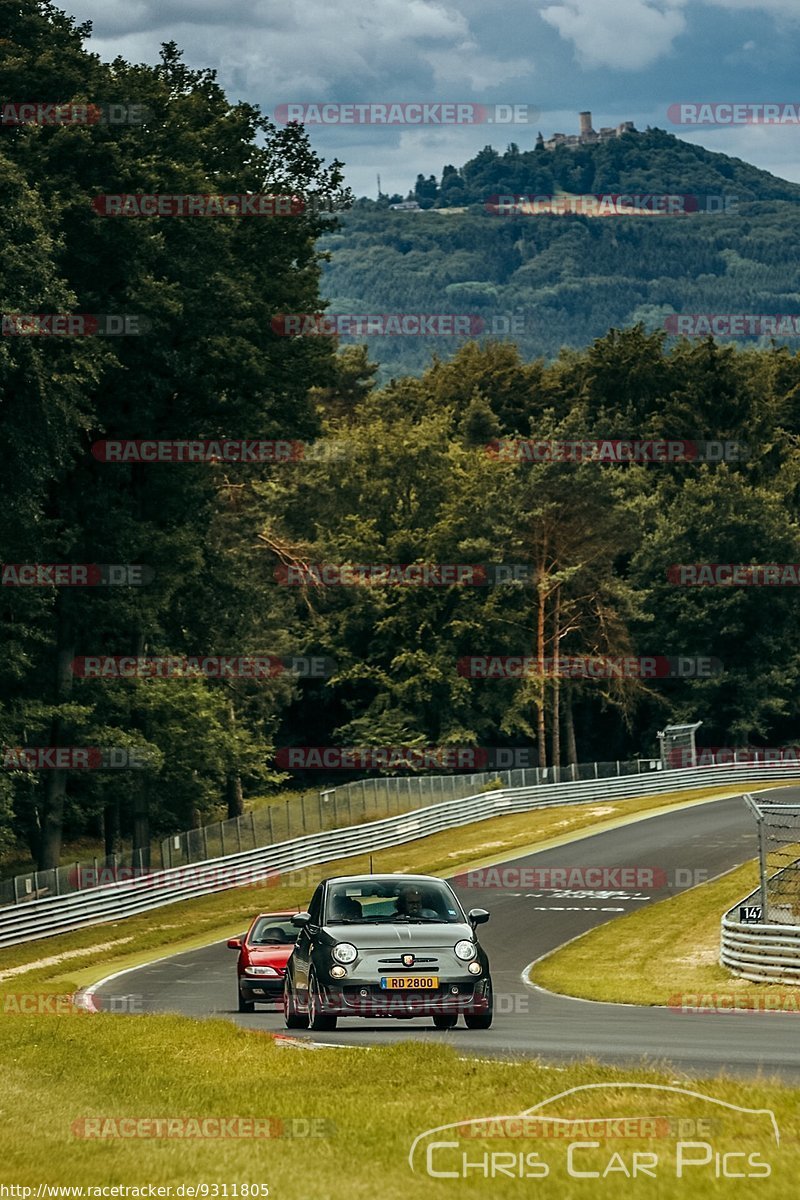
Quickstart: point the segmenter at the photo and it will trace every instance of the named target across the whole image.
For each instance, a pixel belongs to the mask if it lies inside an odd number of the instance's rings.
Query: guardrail
[[[744,924],[738,920],[739,906],[760,905],[762,894],[760,886],[731,908],[722,918],[721,933],[720,963],[739,976],[757,982],[800,983],[800,926],[774,923]]]
[[[277,880],[281,873],[402,844],[431,834],[506,814],[565,805],[691,789],[741,781],[774,780],[800,777],[798,766],[754,766],[750,764],[732,764],[724,766],[657,771],[649,775],[523,788],[506,788],[432,805],[408,813],[287,841],[181,868],[162,870],[65,896],[53,897],[0,909],[0,946],[7,946],[156,909],[175,902],[249,884],[260,885]]]
[[[471,797],[490,788],[512,788],[623,776],[661,768],[660,760],[614,761],[577,764],[567,767],[525,768],[485,771],[471,774],[425,775],[410,774],[363,779],[327,788],[316,796],[304,794],[287,797],[283,803],[269,803],[243,815],[170,835],[154,845],[48,869],[34,870],[0,881],[0,906],[27,903],[51,896],[64,896],[160,869],[187,866],[313,834],[373,821],[444,801]]]

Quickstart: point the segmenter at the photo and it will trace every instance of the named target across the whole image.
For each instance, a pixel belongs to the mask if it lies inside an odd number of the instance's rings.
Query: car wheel
[[[238,1011],[241,1013],[247,1013],[252,1014],[255,1010],[255,1003],[245,1000],[240,990],[237,989],[238,993]]]
[[[450,1029],[456,1026],[458,1017],[457,1014],[442,1013],[433,1015],[433,1021],[434,1025],[437,1029],[444,1030]]]
[[[288,974],[287,973],[284,984],[283,1001],[284,1019],[286,1027],[292,1029],[304,1029],[308,1027],[309,1020],[307,1015],[299,1012],[296,1006],[293,988],[290,983]]]
[[[337,1023],[337,1017],[320,1011],[319,995],[315,975],[310,972],[308,983],[308,1023],[311,1030],[318,1031],[331,1031],[336,1029]]]
[[[465,1013],[465,1023],[467,1028],[475,1030],[487,1029],[491,1027],[493,1019],[493,990],[490,983],[488,995],[488,1008],[484,1013],[471,1014]]]

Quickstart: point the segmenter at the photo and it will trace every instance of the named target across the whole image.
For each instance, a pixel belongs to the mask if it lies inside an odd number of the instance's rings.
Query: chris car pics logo
[[[486,1190],[497,1180],[577,1179],[594,1181],[604,1194],[615,1195],[622,1179],[680,1180],[680,1190],[692,1198],[720,1180],[761,1180],[772,1175],[781,1138],[773,1110],[747,1108],[690,1089],[668,1085],[614,1081],[576,1086],[544,1099],[522,1112],[468,1118],[427,1129],[414,1138],[406,1159],[412,1173],[430,1178],[479,1181]]]

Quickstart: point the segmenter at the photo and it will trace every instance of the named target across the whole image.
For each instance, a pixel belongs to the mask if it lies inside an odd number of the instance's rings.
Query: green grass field
[[[538,1196],[562,1200],[587,1200],[628,1194],[661,1200],[677,1197],[787,1197],[800,1167],[800,1091],[762,1082],[747,1084],[731,1080],[687,1084],[660,1070],[623,1071],[586,1062],[557,1069],[532,1062],[508,1063],[462,1059],[449,1047],[408,1043],[369,1050],[340,1049],[296,1050],[223,1021],[160,1016],[132,1018],[89,1016],[10,1019],[0,1021],[0,1057],[4,1065],[0,1143],[3,1182],[37,1186],[41,1182],[77,1185],[267,1184],[272,1200],[388,1200]],[[422,1139],[411,1168],[407,1159],[415,1137],[446,1123],[517,1114],[569,1088],[600,1083],[608,1086],[546,1105],[546,1115],[567,1118],[656,1116],[662,1119],[652,1136],[614,1137],[612,1125],[590,1139],[576,1125],[574,1137],[508,1136],[522,1131],[509,1124],[481,1127],[485,1137],[465,1137],[471,1127]],[[273,1136],[260,1138],[84,1136],[88,1133],[157,1133],[158,1126],[108,1124],[109,1119],[228,1118],[258,1118]],[[739,1114],[675,1092],[613,1089],[615,1081],[681,1085],[741,1107],[774,1110],[782,1141],[777,1147],[768,1117]],[[716,1154],[744,1151],[770,1166],[770,1178],[740,1179],[716,1178]],[[706,1162],[675,1178],[679,1140],[702,1140],[711,1149],[680,1152]],[[621,1162],[631,1171],[633,1152],[658,1156],[656,1177],[625,1178]],[[597,1146],[576,1151],[572,1170],[603,1172],[614,1161],[607,1178],[571,1178],[567,1164],[567,1141],[597,1141]],[[538,1154],[549,1170],[547,1178],[516,1178],[520,1155]],[[456,1170],[458,1178],[434,1178],[427,1171],[427,1147],[433,1140],[457,1143],[431,1150],[432,1171]]]
[[[781,996],[794,996],[800,1008],[800,988],[785,984],[757,984],[732,974],[718,963],[721,916],[758,885],[757,861],[752,861],[716,879],[608,923],[580,937],[535,965],[530,975],[534,982],[552,991],[600,1001],[657,1005],[671,1004],[678,995],[698,998],[697,1004],[711,1006],[713,996],[734,997],[738,1006],[751,1008],[767,997],[776,1002]]]

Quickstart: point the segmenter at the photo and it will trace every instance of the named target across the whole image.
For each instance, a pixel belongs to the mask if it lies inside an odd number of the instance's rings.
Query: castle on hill
[[[584,111],[579,114],[580,126],[580,133],[576,135],[566,135],[562,133],[554,133],[549,139],[545,140],[540,131],[536,141],[536,149],[553,150],[562,146],[573,148],[585,145],[591,145],[617,138],[628,132],[636,132],[634,123],[626,120],[615,127],[602,127],[599,131],[595,131],[592,126],[592,115],[590,111]]]

